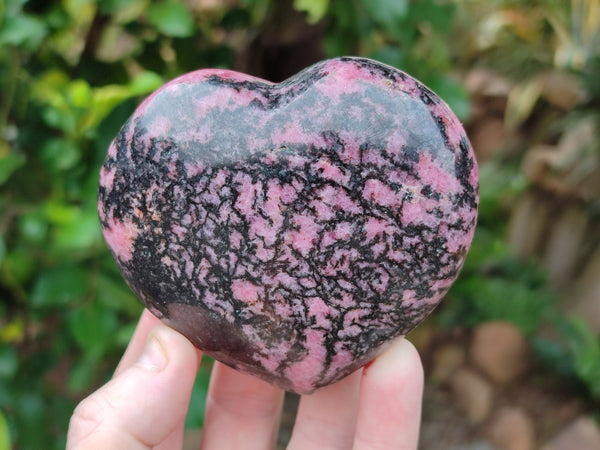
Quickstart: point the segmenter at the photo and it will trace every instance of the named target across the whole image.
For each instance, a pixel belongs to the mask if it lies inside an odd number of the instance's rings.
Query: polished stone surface
[[[228,70],[200,70],[171,81],[143,102],[113,141],[101,172],[98,205],[104,236],[128,285],[152,312],[214,358],[290,391],[305,393],[343,378],[379,354],[393,339],[406,334],[434,309],[455,279],[464,262],[474,232],[478,199],[478,176],[473,151],[458,119],[434,93],[405,73],[365,58],[338,58],[316,64],[278,85]]]

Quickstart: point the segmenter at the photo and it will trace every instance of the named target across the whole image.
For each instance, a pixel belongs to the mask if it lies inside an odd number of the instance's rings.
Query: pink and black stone
[[[171,81],[146,99],[129,119],[111,145],[101,173],[98,205],[104,236],[126,281],[150,311],[214,358],[245,373],[252,374],[286,390],[307,393],[343,378],[378,355],[392,340],[407,333],[435,308],[459,273],[473,237],[478,201],[478,176],[473,151],[459,121],[442,100],[422,84],[399,70],[367,59],[345,57],[321,62],[277,85],[229,70],[199,70]]]

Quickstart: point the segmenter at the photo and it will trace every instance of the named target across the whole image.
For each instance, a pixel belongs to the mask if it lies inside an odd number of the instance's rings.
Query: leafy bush
[[[195,17],[183,5],[174,2],[149,5],[147,1],[99,2],[86,0],[77,2],[4,2],[0,27],[0,88],[3,93],[0,108],[0,276],[0,408],[6,415],[12,438],[22,448],[63,448],[68,419],[76,402],[93,387],[106,381],[130,337],[142,307],[123,281],[103,241],[96,210],[96,194],[99,170],[109,143],[141,98],[161,85],[165,76],[136,64],[133,54],[147,52],[149,58],[162,60],[157,54],[162,42],[191,35],[195,28]],[[122,60],[106,52],[115,33],[121,38],[131,36],[131,46],[117,45]],[[0,441],[9,435],[0,426]],[[94,43],[96,30],[102,37]],[[203,418],[196,414],[194,426]]]
[[[441,327],[464,326],[471,328],[483,322],[501,320],[514,324],[528,337],[539,360],[572,385],[578,386],[585,396],[596,401],[600,400],[600,340],[581,318],[565,316],[560,309],[556,295],[548,286],[543,272],[535,262],[518,260],[505,240],[508,205],[526,186],[521,175],[509,166],[491,162],[480,166],[481,185],[479,222],[471,249],[461,275],[449,291],[448,298],[436,318]]]
[[[478,63],[492,68],[519,82],[509,93],[503,125],[510,130],[525,125],[534,136],[529,146],[550,143],[535,141],[571,127],[584,118],[600,123],[598,111],[598,79],[600,64],[600,17],[597,13],[600,3],[596,0],[574,0],[570,2],[515,2],[511,0],[496,0],[489,2],[468,2],[463,5],[461,23],[476,23],[473,27],[463,29],[459,35],[466,55],[465,63],[472,64],[467,58],[476,58]],[[579,384],[586,397],[600,400],[600,340],[583,320],[573,317],[566,317],[557,301],[556,296],[545,283],[544,275],[534,261],[518,261],[505,241],[507,218],[511,203],[527,186],[525,179],[516,167],[522,154],[517,154],[481,167],[481,199],[479,223],[472,249],[461,277],[448,294],[452,299],[440,316],[441,323],[471,326],[485,320],[507,320],[520,327],[531,339],[533,347],[540,359],[569,382]],[[561,71],[575,78],[583,90],[582,100],[558,116],[535,106],[540,103],[543,79],[551,71]],[[597,167],[598,158],[591,158],[584,163],[589,171]],[[597,208],[598,196],[586,199],[591,210]]]

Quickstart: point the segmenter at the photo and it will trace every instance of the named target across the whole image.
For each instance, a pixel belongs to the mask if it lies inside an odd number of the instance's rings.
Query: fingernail
[[[156,336],[155,333],[151,332],[148,337],[147,341],[142,353],[138,359],[137,364],[156,372],[162,371],[167,365],[168,359],[164,347]]]

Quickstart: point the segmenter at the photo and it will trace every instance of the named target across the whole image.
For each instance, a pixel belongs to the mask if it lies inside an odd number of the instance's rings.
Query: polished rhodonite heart
[[[466,257],[476,222],[478,175],[472,148],[457,118],[433,92],[403,72],[368,59],[339,58],[318,63],[278,85],[228,70],[199,70],[171,81],[144,101],[113,141],[101,173],[98,205],[104,236],[124,277],[149,310],[215,359],[288,390],[305,393],[339,380],[375,357],[392,339],[404,335],[433,310],[456,277]]]

